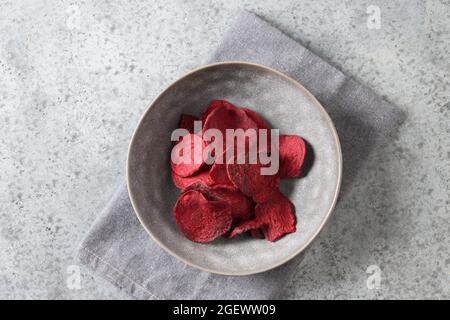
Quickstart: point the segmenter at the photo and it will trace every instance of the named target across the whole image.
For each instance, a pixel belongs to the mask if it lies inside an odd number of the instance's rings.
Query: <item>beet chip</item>
[[[224,143],[226,139],[226,129],[234,129],[232,130],[241,129],[244,131],[251,129],[257,130],[258,128],[257,124],[250,118],[244,110],[239,109],[228,103],[215,107],[208,113],[203,125],[203,130],[205,131],[209,129],[218,129],[222,134]]]
[[[231,214],[233,218],[248,219],[253,215],[255,203],[248,197],[238,190],[235,190],[220,186],[209,187],[204,184],[200,182],[191,185],[184,190],[187,191],[194,190],[200,192],[204,195],[206,199],[213,201],[224,201],[230,206],[231,210]]]
[[[253,219],[245,221],[240,224],[232,229],[232,230],[228,237],[231,238],[235,237],[235,236],[243,233],[250,230],[250,231],[259,229],[265,225],[263,220],[257,217]]]
[[[236,189],[236,188],[229,178],[227,173],[226,164],[222,164],[214,163],[211,168],[210,172],[209,172],[211,180],[212,181],[214,185],[226,187]]]
[[[195,121],[199,120],[194,116],[186,114],[182,114],[179,122],[178,128],[183,129],[185,129],[189,131],[189,133],[194,133],[194,121]]]
[[[258,129],[263,129],[270,130],[270,129],[267,123],[263,120],[261,116],[258,115],[255,111],[245,108],[241,108],[241,110],[244,110],[248,117],[249,116],[257,125]]]
[[[225,150],[221,156],[222,163],[214,162],[214,163],[211,168],[210,172],[210,176],[212,183],[212,185],[217,186],[221,186],[233,189],[237,189],[233,183],[231,181],[228,176],[226,164],[226,155],[227,151],[232,149],[227,149],[229,150]],[[218,160],[217,158],[216,161]]]
[[[255,208],[255,216],[261,219],[265,222],[265,224],[262,229],[266,239],[270,241],[274,241],[288,233],[292,233],[296,231],[296,222],[292,204],[287,197],[286,197],[279,191],[276,195],[266,202],[258,204]]]
[[[195,183],[201,182],[208,185],[212,184],[207,166],[206,168],[202,169],[194,174],[194,175],[187,177],[182,177],[178,175],[172,171],[172,179],[176,187],[182,190],[186,189],[186,188]]]
[[[177,144],[174,147],[171,154],[171,163],[172,171],[177,175],[182,177],[186,177],[190,176],[199,170],[202,166],[204,164],[203,159],[203,154],[204,144],[202,138],[197,135],[191,133],[183,137],[181,141]],[[190,156],[183,157],[185,150],[189,150]]]
[[[209,242],[224,234],[230,229],[232,221],[230,207],[225,201],[210,201],[205,198],[203,194],[197,191],[192,190],[182,194],[178,200],[174,208],[174,215],[176,223],[184,235],[192,241],[203,243]]]
[[[280,171],[280,176],[283,178],[289,178],[296,177],[300,175],[300,171],[304,161],[306,153],[306,147],[304,142],[302,138],[296,135],[280,135],[279,140],[279,149]]]
[[[214,100],[210,102],[210,103],[202,113],[200,117],[200,121],[201,119],[203,126],[205,122],[210,113],[216,109],[220,107],[231,108],[235,108],[233,105],[228,102],[224,100]]]
[[[260,193],[253,195],[252,199],[253,197],[254,202],[258,203],[262,203],[268,201],[273,197],[275,193],[279,192],[278,188],[268,188],[263,190]]]
[[[296,231],[295,218],[292,205],[288,199],[281,192],[277,192],[269,201],[258,204],[255,208],[255,219],[244,222],[233,229],[229,237],[233,237],[246,231],[261,228],[262,231],[266,239],[270,241],[275,241],[285,234],[294,232]]]
[[[235,161],[227,163],[227,170],[228,176],[232,183],[247,196],[252,196],[257,195],[264,191],[267,191],[275,189],[278,187],[280,179],[277,174],[273,175],[261,175],[261,169],[263,166],[259,163],[254,164],[250,164],[247,159],[245,164],[237,164],[236,158]]]
[[[211,181],[212,181],[214,185],[227,187],[231,188],[236,189],[236,188],[229,178],[228,175],[226,165],[226,155],[227,151],[224,151],[222,155],[221,154],[222,159],[221,163],[215,162],[212,166],[210,172]],[[218,160],[217,158],[216,161]]]

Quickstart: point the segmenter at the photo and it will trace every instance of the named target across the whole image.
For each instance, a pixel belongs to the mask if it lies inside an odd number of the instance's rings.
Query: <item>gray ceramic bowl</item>
[[[128,188],[131,201],[138,218],[153,239],[170,254],[190,265],[209,272],[228,275],[247,275],[262,272],[283,264],[304,250],[318,234],[331,214],[336,202],[341,181],[342,161],[340,145],[335,128],[327,113],[317,100],[299,83],[279,72],[264,66],[241,62],[226,62],[206,66],[192,71],[172,84],[158,96],[142,117],[130,143],[127,167]],[[179,230],[174,221],[172,210],[179,192],[171,180],[169,161],[171,146],[170,135],[177,125],[181,112],[197,115],[212,99],[225,99],[238,106],[246,106],[258,112],[275,128],[279,128],[281,133],[298,134],[309,142],[313,149],[314,160],[308,174],[300,179],[283,180],[281,189],[295,205],[297,218],[297,231],[272,243],[265,240],[253,239],[244,235],[231,240],[219,239],[209,244],[200,244],[189,241]]]

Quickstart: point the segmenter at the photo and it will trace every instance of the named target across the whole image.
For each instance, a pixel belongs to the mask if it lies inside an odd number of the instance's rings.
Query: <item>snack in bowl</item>
[[[285,235],[296,231],[296,218],[293,204],[279,190],[280,179],[299,177],[306,153],[305,142],[297,135],[278,135],[278,131],[270,131],[269,126],[256,112],[246,108],[239,108],[224,100],[214,100],[206,108],[199,117],[183,114],[180,119],[176,138],[172,137],[175,142],[171,154],[171,169],[173,183],[182,191],[173,210],[175,221],[182,233],[191,241],[202,243],[210,242],[221,236],[230,238],[248,231],[254,238],[275,241]],[[277,166],[275,172],[269,162],[276,158]],[[243,133],[240,146],[238,135],[231,135],[235,133]]]
[[[169,254],[183,262],[201,270],[224,275],[248,275],[270,270],[290,260],[301,252],[316,238],[331,215],[337,201],[342,174],[342,155],[336,129],[322,105],[301,84],[276,70],[263,66],[245,62],[225,62],[201,67],[179,78],[158,95],[142,116],[131,140],[127,161],[127,180],[130,199],[138,219],[153,241]],[[238,118],[237,121],[259,129],[280,128],[278,135],[279,158],[278,167],[264,161],[264,157],[256,157],[260,162],[260,170],[272,170],[278,172],[280,180],[279,188],[267,189],[251,197],[245,194],[230,180],[227,170],[227,161],[208,161],[215,143],[202,128],[209,115],[226,104],[223,100],[229,101],[239,108],[225,107],[226,113],[234,117],[248,117],[253,121]],[[213,215],[211,211],[201,214],[211,228],[193,232],[189,223],[193,217],[182,207],[176,222],[173,211],[179,196],[191,189],[200,192],[207,201],[224,201],[235,210],[227,214],[226,208],[224,216],[232,215],[232,226],[228,227],[228,217],[223,223],[221,214]],[[200,135],[205,151],[197,151],[199,139],[194,138],[194,159],[202,155],[205,161],[185,168],[196,172],[182,176],[173,173],[171,151],[181,138],[190,133]],[[224,148],[215,150],[214,156],[225,157],[228,161],[227,151],[238,158],[245,158],[246,153],[239,153],[228,142]],[[263,155],[277,146],[271,143],[264,146],[259,144],[256,152]],[[205,210],[204,200],[197,193],[193,199],[200,210]],[[269,219],[272,215],[287,212],[286,216],[297,220]],[[190,241],[181,230],[179,223],[185,224],[190,236],[198,241]],[[176,128],[182,128],[183,133],[176,139],[171,139]],[[286,200],[293,204],[290,210],[280,211],[285,205]],[[302,151],[303,139],[306,146],[306,159]],[[261,241],[257,239],[273,239],[278,237],[277,241]],[[240,191],[226,194],[224,190]],[[285,198],[273,192],[279,190]],[[241,217],[246,210],[249,217]],[[213,121],[209,119],[209,125],[213,128]],[[209,221],[218,225],[211,227]],[[232,231],[236,236],[231,241]],[[302,138],[291,138],[295,134]],[[297,165],[304,160],[303,166]],[[212,204],[218,208],[221,204]],[[269,142],[273,137],[266,137]]]

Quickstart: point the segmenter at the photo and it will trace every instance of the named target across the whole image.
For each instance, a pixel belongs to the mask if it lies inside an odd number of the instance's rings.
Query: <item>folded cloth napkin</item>
[[[80,246],[80,262],[138,299],[275,299],[282,298],[283,290],[302,259],[301,255],[280,267],[257,275],[239,277],[215,275],[195,269],[172,257],[151,240],[135,216],[125,185],[122,185],[98,218]],[[233,60],[248,61],[263,64],[279,70],[299,81],[316,96],[328,111],[334,121],[341,140],[344,158],[344,170],[343,189],[348,188],[362,162],[373,146],[387,141],[403,119],[401,111],[385,101],[370,90],[354,81],[295,41],[253,14],[244,12],[224,38],[210,62]]]

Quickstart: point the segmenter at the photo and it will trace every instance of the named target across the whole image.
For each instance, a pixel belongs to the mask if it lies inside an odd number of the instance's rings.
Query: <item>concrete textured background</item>
[[[129,298],[111,284],[82,268],[80,290],[67,285],[72,265],[77,265],[76,248],[97,214],[118,184],[123,181],[127,146],[133,130],[146,106],[164,87],[187,71],[206,62],[225,31],[232,23],[239,9],[247,9],[260,15],[344,71],[369,86],[405,111],[408,117],[395,139],[372,154],[327,226],[305,254],[305,258],[286,292],[286,298],[370,298],[450,298],[450,233],[449,204],[450,152],[450,1],[406,1],[261,1],[251,0],[209,1],[30,1],[0,1],[0,298],[54,299]],[[381,26],[379,30],[367,29],[368,5],[380,6]],[[370,275],[365,271],[372,264],[382,269],[380,289],[368,289],[366,282]]]

